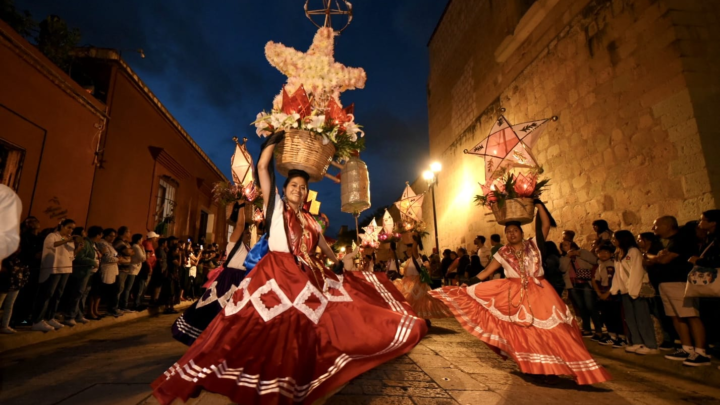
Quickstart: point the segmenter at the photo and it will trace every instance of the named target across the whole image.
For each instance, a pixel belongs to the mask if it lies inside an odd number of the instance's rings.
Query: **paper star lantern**
[[[378,236],[381,229],[377,225],[376,220],[373,218],[372,222],[367,226],[362,229],[366,232],[360,235],[361,240],[362,240],[361,244],[364,246],[370,246],[375,247],[379,246]]]
[[[488,137],[469,150],[465,150],[464,153],[476,155],[485,158],[485,168],[486,184],[493,182],[496,178],[500,177],[504,170],[515,168],[535,168],[539,166],[531,150],[546,128],[545,124],[551,119],[544,119],[512,125],[502,114],[493,126]],[[553,120],[558,119],[554,116]]]
[[[231,170],[233,181],[235,185],[241,187],[245,196],[249,201],[253,201],[257,197],[258,191],[254,183],[253,170],[253,161],[247,150],[245,139],[241,145],[236,138],[232,138],[236,143],[236,148],[235,152],[231,158]]]
[[[392,217],[386,209],[383,218],[383,230],[385,234],[392,235],[393,233],[394,225],[394,221]]]
[[[400,200],[395,203],[401,214],[401,218],[404,220],[421,221],[422,215],[422,206],[424,199],[424,194],[416,195],[407,182],[406,187]]]

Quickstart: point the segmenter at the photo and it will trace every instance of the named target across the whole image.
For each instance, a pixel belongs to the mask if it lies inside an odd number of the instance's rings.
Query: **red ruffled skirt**
[[[360,374],[411,350],[427,332],[426,324],[419,318],[383,273],[355,272],[337,276],[330,272],[326,273],[329,289],[325,294],[314,286],[313,275],[300,270],[290,253],[269,252],[243,281],[234,293],[233,298],[200,336],[184,356],[152,384],[155,397],[163,404],[170,404],[176,397],[185,401],[205,390],[221,394],[240,404],[275,404],[310,403],[330,393]]]
[[[396,279],[393,283],[410,305],[418,316],[425,319],[446,318],[453,317],[452,313],[443,302],[429,295],[431,288],[420,280],[420,276],[406,276],[401,279]]]
[[[586,348],[578,326],[571,312],[547,281],[540,280],[542,287],[530,281],[526,294],[522,294],[521,279],[508,278],[486,282],[468,287],[445,287],[433,290],[430,294],[446,303],[462,326],[469,332],[484,342],[493,350],[504,358],[510,357],[516,362],[523,373],[550,375],[573,375],[579,385],[600,383],[611,379],[611,375],[591,357]]]

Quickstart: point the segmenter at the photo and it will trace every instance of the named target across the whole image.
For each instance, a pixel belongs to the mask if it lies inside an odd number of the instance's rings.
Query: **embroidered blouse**
[[[544,273],[541,254],[533,238],[523,241],[524,247],[522,258],[523,260],[522,264],[527,272],[528,277],[532,278],[536,284],[540,284],[538,277],[542,277]],[[505,272],[506,278],[521,278],[521,264],[513,249],[509,244],[499,249],[494,256],[494,259],[498,261],[502,266]]]

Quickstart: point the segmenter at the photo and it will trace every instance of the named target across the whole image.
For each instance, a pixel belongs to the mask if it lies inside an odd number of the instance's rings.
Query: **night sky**
[[[30,11],[35,21],[56,13],[83,34],[81,45],[122,49],[124,58],[222,171],[230,178],[229,159],[233,149],[232,136],[248,137],[250,153],[256,158],[261,141],[250,124],[262,109],[270,110],[273,99],[287,78],[268,63],[264,56],[264,46],[270,39],[305,52],[309,47],[316,29],[304,15],[302,0],[245,0],[202,2],[187,0],[144,1],[50,0],[16,0],[17,9]],[[341,100],[345,106],[355,103],[356,122],[364,126],[367,147],[360,157],[368,164],[371,177],[372,207],[366,214],[397,199],[403,191],[405,181],[413,181],[429,165],[426,90],[428,71],[427,44],[448,0],[354,0],[354,20],[335,42],[335,60],[347,66],[365,68],[368,78],[365,89],[342,93]],[[354,226],[352,216],[340,212],[340,186],[327,180],[311,184],[331,222],[327,235],[334,237],[342,224]],[[145,50],[145,60],[131,50],[138,48]],[[310,8],[321,8],[321,0],[312,0]]]

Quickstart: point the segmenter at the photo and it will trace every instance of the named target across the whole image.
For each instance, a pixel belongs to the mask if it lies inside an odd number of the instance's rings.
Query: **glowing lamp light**
[[[247,201],[252,201],[256,198],[258,193],[256,192],[258,191],[253,181],[251,181],[243,188],[243,192],[244,196],[249,200]]]
[[[345,252],[346,250],[345,246],[344,248],[343,246],[340,250],[340,252]]]
[[[423,177],[424,179],[429,181],[433,179],[434,178],[434,174],[432,171],[428,170],[427,170],[423,172]]]
[[[433,173],[437,173],[441,171],[442,170],[442,166],[441,163],[437,162],[433,162],[430,166],[430,168]]]
[[[256,222],[260,222],[263,221],[264,217],[264,216],[261,210],[256,208],[255,212],[253,216],[253,220]]]
[[[516,193],[521,197],[530,197],[536,185],[537,176],[530,174],[527,176],[520,174],[516,178],[516,182],[514,188]]]

